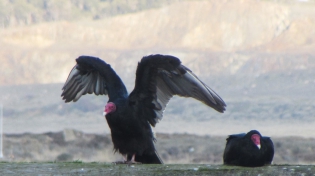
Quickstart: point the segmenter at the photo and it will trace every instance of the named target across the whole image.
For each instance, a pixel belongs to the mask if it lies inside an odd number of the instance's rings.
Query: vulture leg
[[[136,154],[133,154],[131,160],[130,161],[126,161],[126,164],[143,164],[140,162],[135,161],[135,158]]]
[[[127,158],[127,154],[125,155],[123,155],[123,156],[125,163],[128,159]]]
[[[127,155],[123,155],[124,161],[118,161],[112,163],[116,164],[143,164],[140,162],[135,161],[135,155],[137,154],[133,154],[131,160],[129,161],[128,162]]]

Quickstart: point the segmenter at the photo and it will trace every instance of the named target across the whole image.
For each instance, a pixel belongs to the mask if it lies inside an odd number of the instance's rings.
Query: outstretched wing
[[[110,65],[106,63],[102,60],[98,58],[89,56],[81,56],[76,59],[77,64],[73,68],[70,73],[62,89],[63,91],[61,95],[66,102],[74,101],[75,102],[83,95],[88,93],[90,94],[94,93],[96,95],[108,95],[110,99],[114,99],[122,96],[126,98],[128,96],[127,91],[123,83],[120,78],[110,66]]]
[[[220,112],[224,112],[226,104],[214,91],[205,84],[185,66],[181,64],[180,60],[174,56],[162,55],[152,55],[143,57],[137,68],[135,87],[129,97],[129,101],[131,105],[139,106],[140,114],[149,121],[153,127],[163,116],[163,112],[172,95],[178,95],[184,97],[191,97],[196,99]]]

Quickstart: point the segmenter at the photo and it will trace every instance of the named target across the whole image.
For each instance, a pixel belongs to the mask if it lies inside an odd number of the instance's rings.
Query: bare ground
[[[111,162],[123,159],[118,153],[114,154],[112,145],[110,135],[89,134],[74,130],[67,129],[60,132],[53,133],[35,134],[26,133],[22,134],[6,134],[4,137],[4,156],[3,161],[17,162],[48,161],[73,161],[96,162]],[[223,164],[222,158],[225,145],[226,136],[203,136],[187,134],[164,134],[158,133],[156,145],[158,151],[163,160],[167,164],[191,164],[195,163],[202,164]],[[275,154],[273,164],[315,164],[315,138],[289,137],[274,137],[273,140],[275,148]]]

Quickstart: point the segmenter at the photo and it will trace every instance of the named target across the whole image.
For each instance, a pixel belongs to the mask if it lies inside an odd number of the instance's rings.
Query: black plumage
[[[271,164],[274,154],[274,148],[272,140],[268,137],[263,136],[256,130],[252,130],[246,134],[245,133],[229,135],[227,139],[226,145],[223,156],[224,164],[240,166],[255,167]]]
[[[83,95],[93,93],[97,95],[108,95],[109,99],[105,107],[106,119],[111,130],[112,140],[114,145],[114,149],[123,155],[125,159],[132,162],[137,161],[144,163],[162,163],[157,154],[154,145],[154,137],[152,131],[151,126],[155,126],[158,121],[162,119],[163,113],[167,104],[173,95],[178,95],[184,97],[191,97],[196,99],[220,112],[225,110],[226,105],[222,99],[212,90],[194,75],[191,70],[182,65],[179,59],[173,56],[165,55],[150,55],[143,58],[138,64],[134,89],[129,96],[124,84],[112,68],[106,63],[98,58],[89,56],[81,56],[76,59],[77,64],[73,67],[63,88],[62,96],[65,102],[76,101]]]

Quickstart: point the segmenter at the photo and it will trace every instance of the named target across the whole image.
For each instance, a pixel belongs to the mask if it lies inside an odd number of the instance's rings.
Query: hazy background
[[[159,133],[171,134],[175,133],[208,136],[221,136],[221,146],[228,134],[246,132],[252,129],[257,129],[264,135],[281,139],[294,136],[308,140],[312,146],[306,149],[315,153],[315,124],[315,0],[309,0],[175,0],[76,0],[70,1],[54,0],[0,0],[0,102],[4,108],[4,133],[11,134],[58,132],[63,130],[63,135],[68,134],[69,128],[72,135],[91,133],[102,135],[109,135],[109,129],[102,113],[107,100],[106,96],[85,95],[78,102],[65,104],[60,97],[62,86],[75,63],[75,59],[81,55],[90,55],[100,57],[112,66],[125,83],[130,93],[133,88],[137,63],[143,56],[156,53],[173,55],[179,57],[184,65],[189,68],[224,99],[227,105],[226,113],[221,114],[192,99],[173,98],[166,109],[163,119],[154,130]],[[36,158],[34,160],[52,160],[60,153],[50,151],[52,157]],[[303,163],[314,163],[315,157],[311,159]],[[177,159],[167,160],[165,155],[163,159],[173,163]],[[209,162],[220,163],[221,159]],[[34,150],[34,146],[24,151]],[[96,157],[96,161],[105,159]],[[47,140],[53,139],[48,135]],[[292,159],[287,161],[299,162]],[[222,151],[218,151],[219,158]],[[190,160],[181,162],[195,162]],[[42,151],[41,157],[46,152]],[[15,152],[11,148],[11,154]],[[16,145],[21,144],[18,140]]]

